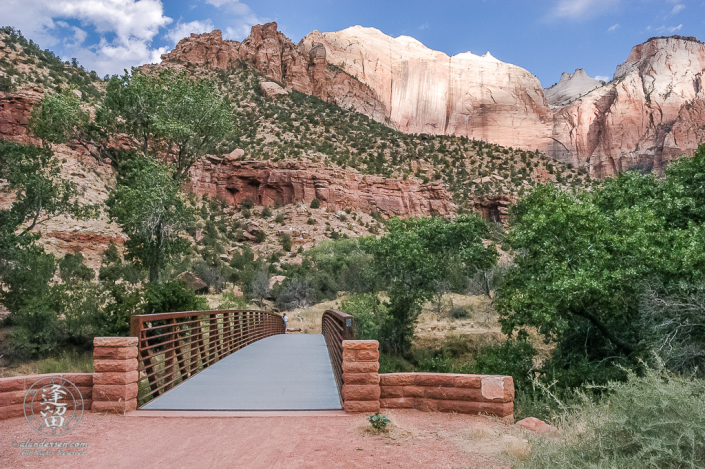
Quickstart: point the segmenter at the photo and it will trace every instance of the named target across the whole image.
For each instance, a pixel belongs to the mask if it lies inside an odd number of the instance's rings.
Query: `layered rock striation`
[[[37,143],[35,139],[31,138],[28,134],[28,125],[31,112],[32,106],[40,101],[44,94],[43,90],[35,88],[27,88],[13,93],[7,92],[0,92],[0,139],[10,140],[19,143]]]
[[[389,120],[403,132],[466,136],[506,146],[520,146],[526,149],[547,147],[551,123],[551,111],[545,99],[539,80],[525,69],[495,59],[489,52],[481,56],[467,52],[451,56],[428,48],[418,41],[408,36],[393,38],[374,28],[356,26],[340,31],[323,33],[314,31],[301,40],[301,44],[307,48],[325,47],[327,60],[352,75],[375,91],[388,113]]]
[[[350,169],[344,171],[316,163],[302,162],[238,161],[227,157],[223,159],[211,156],[201,160],[192,170],[188,189],[199,195],[207,194],[231,204],[238,204],[248,198],[257,204],[265,206],[296,203],[309,203],[314,199],[321,201],[321,206],[333,211],[351,209],[365,213],[379,212],[386,216],[403,216],[446,215],[454,212],[457,207],[452,203],[450,195],[443,184],[439,182],[421,184],[413,179],[404,180],[364,175]]]
[[[577,99],[554,112],[552,142],[546,154],[558,160],[588,167],[593,175],[600,177],[615,175],[618,171],[636,166],[660,172],[668,161],[685,154],[691,154],[705,139],[705,88],[702,83],[705,72],[705,45],[693,38],[674,37],[654,38],[633,48],[627,60],[617,67],[613,81]]]
[[[192,64],[198,66],[206,66],[224,70],[244,63],[254,67],[265,76],[298,91],[318,97],[328,102],[333,102],[344,108],[365,114],[379,121],[383,121],[387,113],[385,107],[378,99],[374,91],[342,70],[329,66],[325,48],[315,46],[307,48],[294,44],[277,29],[277,24],[273,22],[262,25],[256,25],[252,27],[250,36],[241,42],[224,40],[220,30],[198,35],[192,33],[189,38],[182,39],[172,51],[162,56],[162,64]]]

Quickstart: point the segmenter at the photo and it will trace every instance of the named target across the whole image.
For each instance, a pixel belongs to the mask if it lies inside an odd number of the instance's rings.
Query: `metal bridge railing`
[[[273,335],[285,333],[283,318],[275,313],[255,310],[229,310],[227,311],[197,311],[136,315],[131,318],[131,335],[138,338],[139,386],[138,404],[141,406],[206,368],[229,355],[256,341]]]
[[[352,340],[354,337],[354,317],[341,311],[331,310],[326,310],[323,315],[322,320],[322,330],[329,353],[333,368],[338,389],[340,394],[342,391],[342,372],[342,360],[343,348],[342,344],[343,340]]]

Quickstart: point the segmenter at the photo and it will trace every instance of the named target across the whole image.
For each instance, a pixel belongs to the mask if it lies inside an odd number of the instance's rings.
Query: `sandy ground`
[[[509,467],[508,457],[522,455],[526,450],[526,442],[520,430],[501,421],[479,416],[419,412],[414,410],[396,410],[386,412],[392,421],[391,430],[386,434],[373,434],[363,415],[301,417],[296,416],[233,418],[140,417],[107,415],[86,413],[80,423],[69,435],[57,438],[47,437],[47,441],[84,442],[88,444],[84,455],[59,455],[57,448],[45,448],[55,454],[42,456],[38,454],[24,455],[17,445],[28,440],[41,443],[43,437],[30,428],[23,417],[0,421],[0,468],[44,467],[61,468],[271,468],[492,468]]]

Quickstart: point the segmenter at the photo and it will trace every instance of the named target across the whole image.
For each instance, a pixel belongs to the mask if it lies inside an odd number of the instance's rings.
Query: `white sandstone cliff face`
[[[499,61],[489,54],[478,56],[468,52],[449,57],[446,53],[431,50],[415,39],[405,36],[393,38],[376,29],[357,26],[336,32],[322,33],[315,31],[303,38],[300,44],[307,48],[325,47],[328,62],[340,67],[370,87],[387,110],[390,121],[403,132],[456,135],[483,140],[502,145],[530,149],[544,149],[548,147],[551,133],[551,113],[537,78],[522,68]]]
[[[563,73],[559,82],[551,87],[544,89],[544,93],[548,104],[552,107],[563,107],[578,98],[602,86],[602,82],[596,79],[589,77],[583,69],[579,68],[573,74],[567,73]]]
[[[702,86],[705,72],[705,45],[691,38],[654,38],[634,48],[626,62],[617,67],[614,80],[565,106],[554,111],[553,142],[548,149],[548,155],[559,160],[590,168],[591,172],[598,177],[610,176],[621,170],[640,165],[660,171],[670,159],[686,154],[691,154],[705,139],[705,91]]]

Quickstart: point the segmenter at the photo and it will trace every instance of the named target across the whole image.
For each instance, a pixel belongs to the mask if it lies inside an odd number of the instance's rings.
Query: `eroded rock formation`
[[[304,93],[316,96],[326,101],[335,103],[341,107],[363,113],[379,121],[383,121],[386,115],[386,110],[373,91],[365,85],[342,71],[329,66],[325,47],[311,47],[307,48],[294,44],[277,29],[277,24],[273,22],[263,25],[252,26],[251,35],[242,42],[223,40],[220,30],[198,35],[194,34],[180,41],[172,51],[162,56],[162,64],[192,64],[226,70],[240,62],[253,66],[267,77]]]
[[[408,36],[393,38],[376,29],[356,26],[341,31],[324,33],[314,31],[301,40],[301,44],[312,51],[314,47],[325,47],[327,61],[340,67],[370,87],[385,106],[391,121],[403,132],[466,136],[506,146],[518,146],[528,149],[547,147],[551,123],[551,112],[546,102],[539,80],[529,72],[517,66],[499,61],[487,53],[481,56],[466,52],[449,57],[445,53],[431,50],[418,41]]]
[[[28,124],[32,106],[40,101],[43,96],[43,91],[40,89],[33,88],[29,89],[25,89],[12,93],[0,92],[0,139],[5,139],[20,143],[36,143],[35,140],[28,136]]]
[[[404,180],[365,175],[350,169],[344,171],[316,163],[304,162],[236,161],[231,158],[223,159],[211,156],[200,161],[192,170],[189,189],[199,195],[207,194],[233,204],[238,204],[247,198],[260,205],[270,206],[300,202],[309,204],[315,197],[321,201],[321,206],[331,210],[351,209],[366,213],[379,212],[386,216],[419,216],[435,214],[448,215],[456,209],[444,185],[438,182],[421,184],[413,179]]]
[[[692,152],[705,138],[705,90],[703,86],[705,71],[705,45],[692,38],[675,37],[654,38],[633,48],[626,62],[617,67],[614,80],[556,111],[554,115],[553,142],[548,149],[548,155],[558,160],[589,167],[596,177],[610,176],[621,170],[639,165],[660,171],[668,160]]]
[[[548,88],[544,89],[546,99],[549,105],[553,107],[562,107],[570,103],[579,97],[584,95],[604,85],[602,81],[589,77],[583,69],[579,68],[573,74],[567,73],[563,73],[559,82]]]

